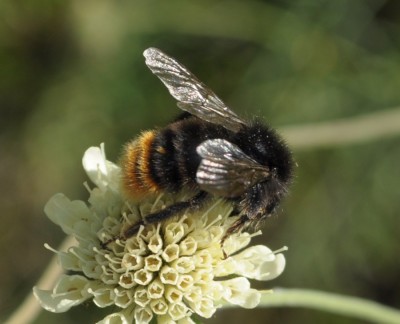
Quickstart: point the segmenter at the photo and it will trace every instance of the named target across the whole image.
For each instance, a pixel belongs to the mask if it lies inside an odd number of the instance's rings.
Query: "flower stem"
[[[30,323],[34,321],[41,311],[42,309],[37,299],[33,295],[31,291],[22,303],[18,307],[10,316],[5,323],[9,324]],[[52,289],[55,283],[63,271],[58,263],[58,259],[57,255],[54,255],[36,285],[37,286],[43,289]],[[60,251],[65,251],[68,247],[72,246],[75,241],[70,235],[62,242],[59,248]]]
[[[272,294],[270,291],[263,291],[259,307],[298,307],[307,308],[329,312],[340,315],[352,317],[372,322],[385,323],[400,323],[400,311],[396,309],[388,307],[372,301],[360,298],[345,296],[337,294],[305,289],[294,289],[276,288]]]
[[[372,113],[364,114],[358,116],[316,123],[288,126],[279,129],[282,134],[293,149],[300,150],[313,149],[323,147],[329,147],[347,145],[368,142],[384,138],[388,138],[400,135],[400,107],[389,109]]]

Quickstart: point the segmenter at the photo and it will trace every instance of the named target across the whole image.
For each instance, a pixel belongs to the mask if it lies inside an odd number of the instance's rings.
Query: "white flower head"
[[[75,237],[78,244],[63,252],[57,252],[62,268],[75,274],[62,276],[52,291],[47,291],[34,287],[34,293],[44,309],[53,312],[63,312],[91,298],[98,307],[116,305],[121,311],[109,315],[98,323],[149,323],[154,317],[160,323],[194,323],[190,316],[194,314],[209,319],[222,304],[229,303],[248,308],[256,307],[260,299],[260,292],[250,287],[249,279],[270,280],[281,274],[286,263],[283,254],[273,252],[263,245],[247,247],[253,236],[245,232],[234,234],[227,238],[222,249],[220,242],[225,233],[236,217],[230,217],[233,207],[217,198],[200,211],[187,213],[159,223],[142,226],[136,234],[126,240],[116,239],[103,248],[101,243],[120,235],[125,229],[150,213],[189,197],[184,195],[162,195],[136,204],[128,200],[120,191],[120,167],[106,160],[103,146],[89,148],[83,158],[83,165],[89,177],[96,186],[90,190],[88,202],[70,200],[62,194],[54,195],[45,207],[46,215],[66,233]],[[225,259],[224,252],[229,256]]]

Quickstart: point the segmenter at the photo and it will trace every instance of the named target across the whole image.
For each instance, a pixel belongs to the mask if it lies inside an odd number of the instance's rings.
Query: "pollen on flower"
[[[62,266],[66,271],[72,271],[74,275],[64,275],[51,292],[34,287],[34,294],[45,309],[54,312],[63,312],[91,298],[98,307],[117,306],[119,311],[108,315],[101,323],[110,323],[118,320],[125,323],[148,323],[154,318],[163,323],[193,323],[191,317],[194,313],[205,318],[211,317],[222,304],[227,302],[248,308],[257,306],[261,292],[251,288],[248,279],[270,280],[282,273],[286,262],[282,254],[273,252],[265,246],[248,246],[253,236],[245,232],[231,236],[226,240],[222,249],[220,242],[226,231],[235,219],[230,204],[216,199],[202,210],[192,214],[188,213],[159,223],[141,226],[137,234],[125,240],[116,238],[128,227],[149,214],[188,197],[189,193],[178,195],[163,195],[137,203],[127,200],[121,192],[119,167],[105,159],[104,147],[88,149],[82,162],[95,187],[91,189],[87,186],[90,196],[86,204],[80,201],[71,201],[62,194],[55,195],[46,205],[45,211],[49,218],[63,229],[65,233],[73,235],[78,243],[66,252],[57,252]],[[106,247],[101,244],[107,241],[111,242]],[[224,251],[229,256],[225,260]]]

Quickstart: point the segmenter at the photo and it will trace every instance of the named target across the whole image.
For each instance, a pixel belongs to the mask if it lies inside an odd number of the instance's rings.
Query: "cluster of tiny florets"
[[[229,303],[248,308],[256,307],[260,298],[260,292],[250,287],[249,279],[268,280],[275,278],[283,271],[285,260],[282,254],[276,254],[264,246],[247,247],[252,237],[247,233],[235,234],[228,238],[222,248],[220,242],[226,231],[235,219],[231,214],[233,209],[229,204],[217,199],[200,211],[189,213],[159,223],[142,226],[136,234],[126,240],[115,239],[105,246],[101,243],[120,235],[124,229],[149,214],[188,197],[160,196],[136,204],[126,199],[119,189],[120,168],[106,160],[103,148],[90,148],[85,154],[83,162],[86,171],[97,187],[89,188],[90,196],[87,204],[81,201],[71,201],[62,194],[55,195],[45,207],[45,212],[52,221],[61,226],[64,232],[75,236],[77,244],[65,252],[57,251],[61,266],[66,270],[74,271],[75,275],[63,275],[52,291],[41,290],[35,287],[34,292],[44,308],[53,312],[63,312],[91,298],[98,307],[118,306],[121,310],[107,316],[101,323],[119,322],[124,323],[148,323],[155,317],[159,323],[194,323],[190,317],[194,314],[206,318],[210,318],[223,303]]]
[[[228,215],[231,211],[229,206],[218,201],[205,214],[204,210],[201,215],[184,215],[179,218],[161,223],[148,225],[140,228],[137,234],[126,240],[116,240],[108,245],[108,249],[97,250],[97,258],[104,266],[98,278],[105,283],[114,285],[115,304],[121,307],[134,306],[135,321],[148,322],[154,316],[167,316],[175,321],[188,317],[193,313],[208,318],[215,312],[216,308],[214,297],[220,289],[219,284],[213,282],[215,276],[214,269],[224,258],[220,243],[224,232],[223,219],[222,215]],[[150,207],[153,212],[170,203],[161,198],[149,206],[144,205],[135,209],[130,207],[124,212],[123,223],[130,224],[142,214],[149,212],[145,207]],[[117,223],[107,217],[104,222],[102,230],[98,235],[101,240],[106,240],[110,236],[121,231]],[[94,302],[99,305],[103,302],[102,297],[99,301],[94,291]],[[212,212],[214,208],[218,209],[218,213]]]

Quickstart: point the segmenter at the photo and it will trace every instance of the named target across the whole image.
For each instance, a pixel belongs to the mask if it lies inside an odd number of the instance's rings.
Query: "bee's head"
[[[292,178],[294,161],[291,153],[288,147],[284,141],[272,128],[257,121],[256,121],[249,126],[244,128],[237,133],[237,139],[240,146],[245,153],[261,164],[266,166],[271,170],[271,178],[287,184]]]
[[[242,204],[243,209],[248,213],[252,215],[257,215],[257,218],[261,221],[270,216],[274,212],[276,208],[279,204],[280,200],[287,194],[288,188],[286,184],[276,178],[270,177],[264,181],[260,182],[248,189],[245,193],[245,199],[243,199]]]

